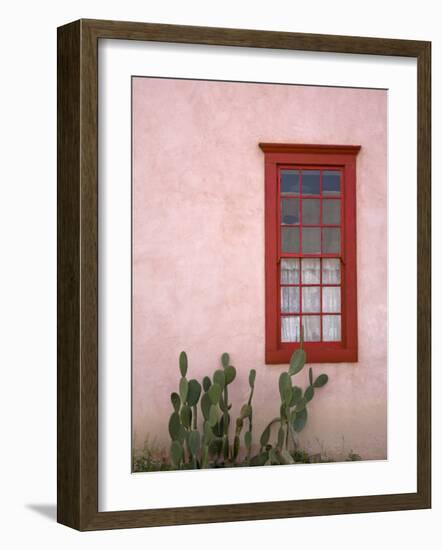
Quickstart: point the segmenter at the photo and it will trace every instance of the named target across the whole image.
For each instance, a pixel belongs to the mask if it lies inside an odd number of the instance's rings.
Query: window
[[[360,146],[259,144],[265,155],[265,257],[266,279],[266,363],[288,363],[291,355],[300,344],[301,327],[303,328],[304,344],[309,362],[357,362],[357,295],[356,272],[356,158]]]

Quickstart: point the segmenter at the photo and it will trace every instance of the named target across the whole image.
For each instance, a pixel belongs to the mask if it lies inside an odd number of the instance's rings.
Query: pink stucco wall
[[[301,436],[302,445],[311,452],[322,452],[338,459],[353,450],[369,460],[387,457],[387,230],[386,193],[387,95],[386,91],[140,78],[133,80],[134,138],[133,205],[133,422],[135,447],[141,447],[146,437],[157,447],[169,447],[167,424],[171,409],[169,394],[178,387],[178,352],[186,349],[189,359],[189,376],[200,379],[217,368],[221,352],[228,351],[239,373],[231,391],[234,415],[248,393],[247,375],[250,368],[257,369],[254,422],[257,441],[265,423],[279,413],[278,376],[285,367],[264,364],[264,160],[258,142],[342,144],[362,145],[357,168],[357,244],[359,339],[359,363],[314,365],[314,373],[327,372],[330,383],[316,394],[309,407],[310,419]],[[301,384],[306,385],[307,369],[299,375]]]

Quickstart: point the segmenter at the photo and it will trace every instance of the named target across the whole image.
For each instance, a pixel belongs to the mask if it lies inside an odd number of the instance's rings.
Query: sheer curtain
[[[280,271],[280,281],[281,337],[282,342],[299,342],[301,317],[305,342],[316,342],[321,341],[321,322],[322,324],[322,341],[333,342],[341,340],[341,271],[340,258],[286,258],[281,260]]]
[[[281,319],[281,342],[300,342],[300,316],[283,316]]]
[[[323,340],[332,342],[333,341],[341,341],[341,315],[323,315]]]

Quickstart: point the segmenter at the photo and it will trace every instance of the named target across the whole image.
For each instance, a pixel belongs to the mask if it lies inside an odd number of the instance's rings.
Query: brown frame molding
[[[58,210],[57,219],[58,241],[58,402],[57,406],[58,422],[57,489],[59,522],[82,531],[89,530],[215,522],[427,508],[431,507],[431,270],[431,212],[431,42],[266,31],[91,20],[80,20],[58,28]],[[98,99],[98,42],[101,38],[329,52],[413,57],[417,59],[418,71],[418,247],[418,370],[417,395],[418,417],[417,427],[418,457],[416,493],[194,507],[107,512],[98,512],[98,188],[98,130],[97,121]]]

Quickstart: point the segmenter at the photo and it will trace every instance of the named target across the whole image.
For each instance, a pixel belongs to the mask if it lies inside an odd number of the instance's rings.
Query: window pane
[[[281,284],[299,284],[300,273],[299,272],[299,259],[281,259]]]
[[[313,342],[320,341],[320,316],[312,316],[303,316],[302,320],[303,326],[303,336],[305,342]]]
[[[323,171],[322,180],[322,193],[327,196],[336,195],[340,193],[340,171]]]
[[[302,259],[302,284],[320,284],[320,259],[311,259]]]
[[[302,311],[309,313],[316,313],[320,311],[320,287],[302,287]]]
[[[323,228],[323,253],[336,254],[340,253],[340,228]]]
[[[295,253],[299,252],[299,229],[291,227],[281,227],[281,246],[282,252],[291,253]]]
[[[299,170],[282,170],[280,174],[280,182],[281,187],[280,192],[282,195],[286,194],[299,194]]]
[[[299,316],[282,316],[281,319],[281,342],[296,342],[300,341],[300,320]]]
[[[299,287],[281,287],[281,313],[299,313]]]
[[[323,341],[341,341],[341,315],[323,315]]]
[[[322,280],[323,284],[340,284],[340,260],[332,258],[327,259],[325,257],[322,261]]]
[[[302,223],[309,225],[315,225],[320,223],[320,199],[303,199],[302,204]]]
[[[341,291],[340,287],[323,287],[322,294],[322,308],[323,312],[330,313],[340,312],[341,308]]]
[[[337,199],[333,200],[331,199],[329,200],[323,200],[322,207],[322,212],[323,224],[329,224],[331,225],[336,224],[340,224],[341,220],[340,212],[341,206],[341,200]]]
[[[281,199],[281,224],[299,224],[299,199],[293,198],[288,199]]]
[[[302,170],[302,195],[320,195],[320,172],[315,170]]]
[[[302,228],[302,249],[303,253],[311,254],[316,253],[320,253],[321,249],[320,228]]]

